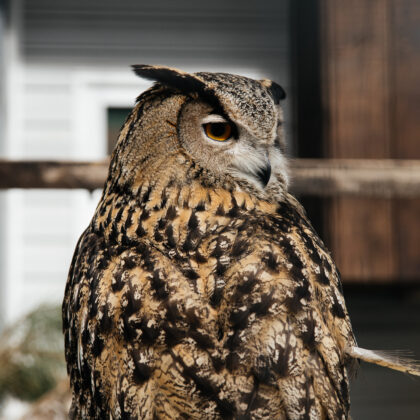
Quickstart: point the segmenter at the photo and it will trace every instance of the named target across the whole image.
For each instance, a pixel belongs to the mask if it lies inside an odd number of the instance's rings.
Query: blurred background
[[[118,132],[137,95],[150,85],[133,75],[128,65],[141,63],[170,65],[188,71],[219,71],[237,73],[256,78],[271,78],[283,86],[289,96],[284,103],[289,155],[301,158],[420,159],[420,4],[419,0],[246,0],[201,2],[189,0],[144,0],[0,0],[0,159],[22,159],[95,161],[107,158],[115,143]],[[62,299],[68,269],[76,241],[89,222],[101,191],[73,190],[5,189],[0,190],[0,397],[0,419],[17,419],[28,409],[35,410],[25,418],[60,418],[57,401],[66,401],[59,306]],[[346,300],[360,346],[375,349],[411,349],[420,359],[420,198],[365,197],[303,195],[300,197],[315,227],[332,252],[342,275]],[[363,364],[351,390],[353,419],[420,419],[420,381],[381,368]],[[30,404],[52,388],[53,392],[32,408]],[[43,404],[58,408],[42,411]]]

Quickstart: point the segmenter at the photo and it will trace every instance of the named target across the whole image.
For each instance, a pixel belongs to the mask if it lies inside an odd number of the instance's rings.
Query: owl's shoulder
[[[230,292],[227,292],[226,304],[231,305],[237,297],[241,302],[248,299],[254,305],[263,302],[265,307],[271,306],[279,308],[291,317],[301,317],[316,312],[320,328],[322,327],[327,335],[332,336],[342,350],[347,346],[355,344],[349,317],[344,301],[342,286],[339,272],[329,252],[308,220],[304,210],[294,197],[287,195],[283,201],[269,206],[257,203],[255,211],[245,212],[240,220],[235,222],[240,226],[224,251],[217,244],[229,236],[224,233],[218,236],[214,250],[218,257],[218,262],[229,261],[230,265],[227,275],[232,276],[234,280],[230,282]],[[252,292],[252,297],[245,297],[243,291]]]

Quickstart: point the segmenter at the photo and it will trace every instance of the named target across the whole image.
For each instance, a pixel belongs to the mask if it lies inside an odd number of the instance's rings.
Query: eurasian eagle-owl
[[[135,73],[158,82],[138,98],[137,104],[123,126],[111,163],[104,191],[91,223],[78,242],[69,273],[63,308],[66,356],[73,394],[71,418],[111,419],[347,419],[349,415],[349,375],[355,359],[361,358],[410,371],[415,367],[393,365],[393,361],[357,348],[344,301],[338,272],[331,257],[309,222],[302,207],[288,192],[287,167],[283,151],[282,114],[279,103],[285,96],[283,89],[274,82],[220,73],[185,73],[171,68],[136,65]]]

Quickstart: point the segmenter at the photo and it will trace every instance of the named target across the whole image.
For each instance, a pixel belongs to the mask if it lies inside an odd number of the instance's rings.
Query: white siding
[[[254,1],[229,2],[218,0],[207,3],[183,0],[177,2],[160,0],[150,3],[128,0],[116,1],[82,0],[17,0],[13,2],[12,52],[8,67],[9,76],[8,107],[8,140],[6,151],[8,157],[30,159],[72,159],[91,160],[104,158],[106,151],[106,107],[131,107],[135,98],[147,85],[131,73],[128,64],[146,62],[179,66],[186,70],[213,70],[231,71],[258,77],[272,77],[287,88],[289,84],[288,47],[288,1],[267,1],[263,7]],[[6,230],[2,235],[4,254],[2,258],[6,261],[5,316],[10,321],[45,300],[58,302],[62,299],[67,272],[77,239],[89,222],[101,192],[91,194],[85,191],[45,191],[27,190],[7,192],[6,209]]]
[[[18,96],[14,102],[19,105],[19,112],[15,112],[15,124],[19,129],[13,132],[10,157],[22,159],[69,159],[92,160],[105,158],[106,148],[106,108],[112,106],[132,106],[137,95],[146,86],[127,70],[107,70],[75,66],[71,67],[33,63],[21,63]],[[16,190],[8,193],[7,206],[7,232],[4,238],[8,244],[6,255],[7,263],[5,319],[9,322],[44,301],[61,303],[67,274],[74,248],[78,238],[88,224],[98,201],[100,192],[91,193],[81,190]]]
[[[69,158],[72,154],[72,135],[73,125],[71,109],[71,86],[68,80],[59,80],[59,75],[53,74],[53,80],[37,80],[37,78],[30,74],[30,68],[25,76],[24,92],[22,154],[25,157],[45,159],[52,158]]]

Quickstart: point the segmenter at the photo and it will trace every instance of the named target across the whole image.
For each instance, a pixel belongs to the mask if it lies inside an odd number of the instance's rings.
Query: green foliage
[[[61,308],[56,306],[44,305],[32,312],[15,324],[7,328],[0,336],[0,401],[8,394],[20,399],[31,401],[36,399],[55,386],[58,380],[65,376],[65,369],[63,341],[61,322]]]

